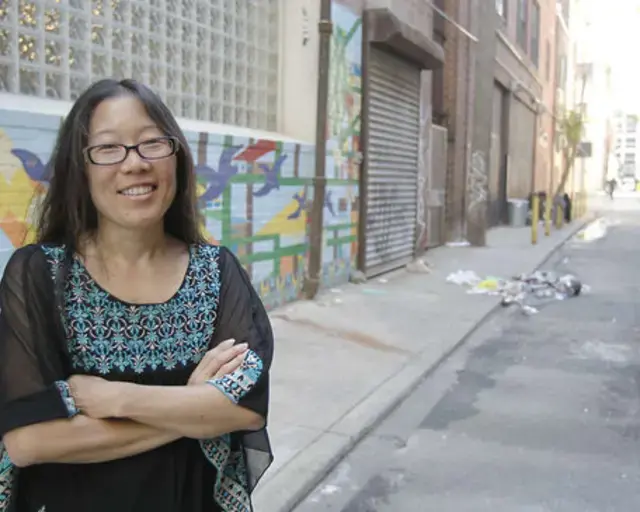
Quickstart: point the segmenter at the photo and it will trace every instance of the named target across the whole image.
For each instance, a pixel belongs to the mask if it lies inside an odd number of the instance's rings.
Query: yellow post
[[[562,228],[564,219],[563,220],[564,213],[564,209],[561,203],[559,201],[557,209],[556,207],[556,209],[555,224],[557,229],[561,229]]]
[[[550,236],[551,226],[552,202],[553,204],[552,192],[547,195],[545,203],[545,215],[544,220],[545,232],[545,236]]]
[[[539,213],[539,196],[535,193],[532,198],[532,204],[531,227],[531,244],[537,244],[538,235]]]

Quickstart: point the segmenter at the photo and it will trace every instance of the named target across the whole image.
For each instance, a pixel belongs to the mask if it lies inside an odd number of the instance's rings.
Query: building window
[[[628,148],[635,148],[636,146],[636,138],[634,137],[627,137],[625,140],[625,147]]]
[[[516,37],[518,43],[523,50],[527,51],[528,41],[528,20],[529,16],[528,11],[528,0],[518,0],[517,14],[517,18]]]
[[[540,6],[535,0],[532,4],[530,33],[529,50],[530,59],[537,68],[539,65],[539,55],[540,51],[539,47],[540,21]]]
[[[636,157],[635,153],[625,153],[624,158],[624,163],[627,164],[635,164],[636,160]]]
[[[63,2],[47,0],[0,0],[0,91],[72,101],[93,81],[106,77],[122,78],[131,77],[149,85],[161,95],[175,114],[182,117],[262,129],[276,129],[279,45],[279,16],[277,0],[222,2],[224,1],[166,0],[160,2],[145,0],[70,0]]]
[[[507,16],[507,4],[506,0],[495,0],[495,6],[497,14],[501,17],[506,20]]]
[[[636,116],[632,115],[628,115],[626,118],[625,123],[625,129],[626,133],[635,133],[637,130],[638,119]]]

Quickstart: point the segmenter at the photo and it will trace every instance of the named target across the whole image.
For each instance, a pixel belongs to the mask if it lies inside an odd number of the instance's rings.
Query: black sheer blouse
[[[273,336],[268,316],[248,277],[233,254],[225,248],[203,244],[190,247],[190,264],[181,287],[169,301],[159,304],[128,304],[109,294],[96,283],[79,260],[70,255],[64,246],[29,245],[16,251],[6,267],[0,286],[0,434],[32,424],[71,417],[78,413],[65,380],[74,373],[93,374],[107,379],[157,385],[184,385],[206,351],[229,337],[249,344],[250,351],[239,369],[224,377],[209,382],[235,403],[268,417],[269,371],[273,353]],[[256,432],[238,432],[207,440],[182,439],[134,457],[96,464],[42,464],[18,470],[10,460],[3,445],[0,454],[0,511],[34,512],[117,511],[156,512],[251,511],[250,493],[273,459],[266,429]]]

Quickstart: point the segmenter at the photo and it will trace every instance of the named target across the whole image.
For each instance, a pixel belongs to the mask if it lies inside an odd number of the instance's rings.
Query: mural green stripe
[[[350,236],[345,236],[327,240],[327,245],[331,247],[336,246],[347,244],[349,244],[357,241],[357,236],[355,235],[348,235]]]
[[[227,245],[231,237],[232,228],[231,227],[231,205],[232,197],[230,183],[224,190],[222,194],[222,239],[221,241],[222,245]],[[233,136],[227,134],[224,138],[223,147],[226,148],[233,146]]]
[[[261,261],[269,261],[273,260],[277,257],[278,258],[289,256],[296,256],[304,254],[306,250],[306,244],[298,244],[296,245],[281,247],[276,254],[276,251],[266,252],[257,252],[250,255],[244,255],[238,258],[242,264],[248,263],[253,263]]]
[[[274,250],[273,254],[277,255],[273,259],[274,265],[274,275],[280,278],[281,272],[281,256],[279,255],[281,251],[280,236],[278,236],[274,242]]]
[[[344,42],[345,46],[347,45],[356,33],[360,27],[362,23],[362,19],[358,18],[354,24],[344,38]]]
[[[257,174],[237,174],[230,179],[230,183],[241,184],[261,184],[265,182],[265,177]],[[298,187],[312,184],[310,178],[284,177],[279,177],[279,184],[282,186],[294,186]],[[331,178],[327,180],[327,184],[338,186],[350,186],[358,184],[358,180],[348,179]]]
[[[352,229],[357,227],[357,223],[345,223],[341,224],[327,225],[323,228],[328,231],[334,231]]]
[[[276,234],[268,234],[266,235],[255,235],[247,237],[231,237],[228,243],[235,245],[242,245],[260,241],[272,241],[276,244],[279,244],[280,235]]]

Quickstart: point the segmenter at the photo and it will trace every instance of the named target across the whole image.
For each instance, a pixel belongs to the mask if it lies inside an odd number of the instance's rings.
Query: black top
[[[268,317],[243,268],[227,249],[209,245],[190,246],[190,263],[181,287],[169,301],[156,304],[129,304],[114,297],[97,284],[80,261],[68,255],[65,246],[30,246],[17,250],[6,267],[0,290],[0,433],[35,423],[70,417],[78,413],[65,381],[70,375],[81,373],[145,385],[184,385],[206,351],[227,338],[248,342],[250,350],[241,367],[230,375],[210,382],[231,400],[266,417],[268,405],[268,372],[272,357],[273,339]],[[265,429],[258,432],[233,434],[202,441],[184,438],[133,457],[96,464],[42,464],[15,471],[3,448],[0,460],[0,511],[9,510],[8,503],[18,512],[70,512],[91,510],[97,512],[183,512],[250,511],[250,492],[273,459]]]

